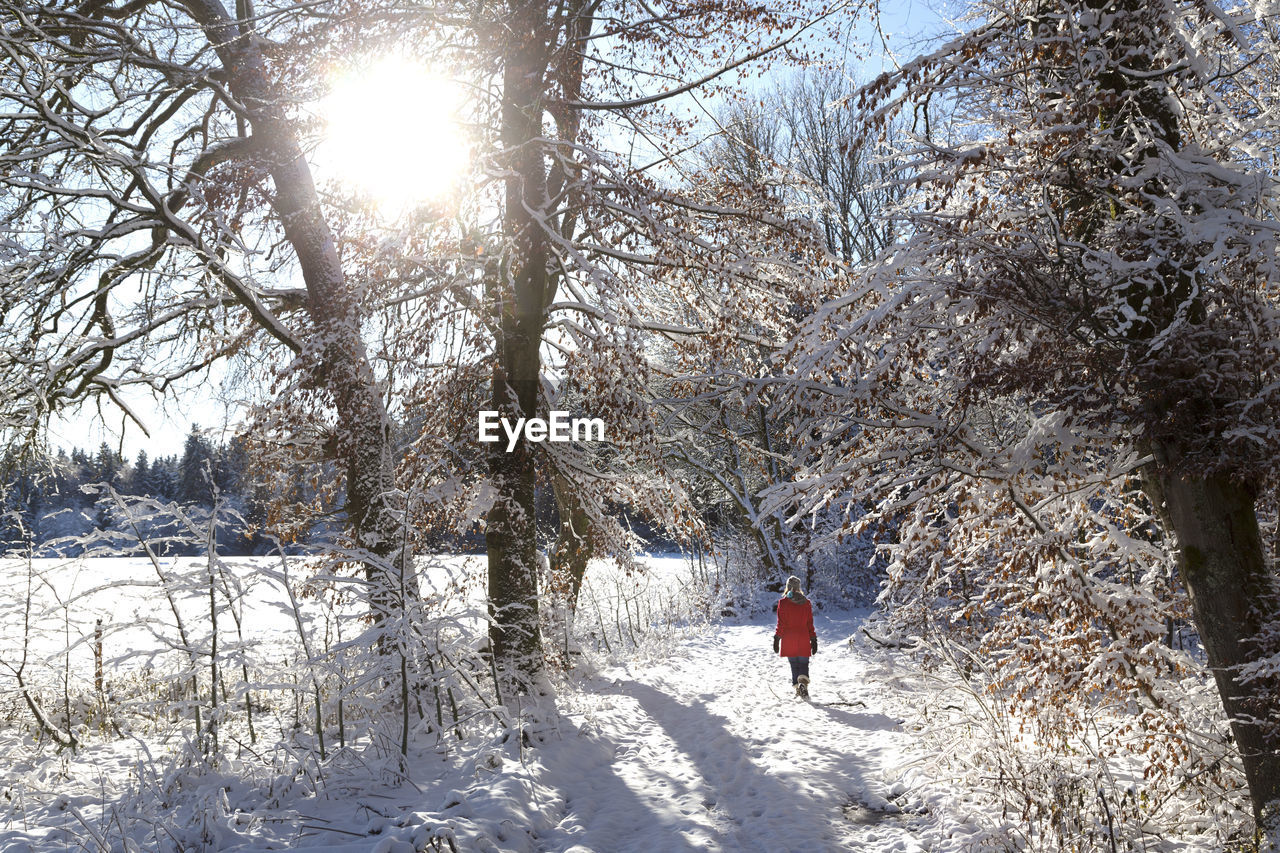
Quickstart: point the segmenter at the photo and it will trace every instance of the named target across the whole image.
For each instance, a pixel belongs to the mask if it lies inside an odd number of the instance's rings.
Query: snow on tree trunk
[[[491,450],[489,456],[489,477],[496,496],[487,517],[485,538],[487,553],[491,651],[501,678],[504,700],[527,693],[543,672],[543,656],[538,597],[538,559],[534,503],[536,472],[532,446],[521,440],[510,454],[500,448]],[[510,386],[495,376],[495,389],[505,390]],[[509,405],[500,410],[511,411]]]

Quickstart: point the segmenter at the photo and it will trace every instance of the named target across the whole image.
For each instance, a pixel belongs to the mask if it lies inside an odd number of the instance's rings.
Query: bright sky
[[[340,174],[374,198],[391,213],[417,198],[430,198],[448,188],[449,172],[458,170],[466,159],[466,142],[452,122],[459,105],[459,94],[439,72],[420,67],[403,57],[391,55],[369,65],[364,80],[349,71],[335,79],[334,92],[318,109],[332,126],[327,140],[320,146],[318,171]],[[105,421],[93,406],[51,424],[49,438],[51,447],[95,449],[104,441],[120,449],[130,461],[144,448],[151,457],[179,454],[193,422],[216,441],[231,433],[238,416],[235,408],[228,405],[216,370],[211,378],[161,407],[150,396],[136,395],[128,401],[151,432],[150,438],[112,406],[104,405]],[[871,43],[872,56],[849,69],[857,79],[868,79],[894,63],[877,55],[885,43],[900,62],[923,50],[925,38],[947,32],[954,0],[883,0],[880,29],[885,41],[868,25],[862,24],[854,34],[858,41]],[[400,106],[407,91],[414,94],[419,109],[388,108],[388,97]],[[377,125],[378,117],[389,117],[390,125]],[[432,169],[421,169],[423,161],[434,164]]]
[[[195,423],[210,441],[220,442],[230,437],[239,418],[236,408],[227,402],[233,395],[225,393],[216,371],[212,379],[194,385],[179,395],[172,395],[161,407],[151,395],[133,394],[123,395],[131,408],[147,426],[150,436],[146,436],[133,421],[129,420],[109,401],[103,401],[100,414],[96,406],[91,405],[68,417],[52,419],[49,430],[49,444],[53,450],[79,448],[94,452],[104,442],[121,451],[126,460],[133,461],[140,450],[145,450],[151,458],[170,455],[181,455],[186,437]]]
[[[316,106],[327,130],[315,154],[313,166],[321,180],[331,176],[364,194],[383,214],[393,217],[414,204],[449,194],[470,163],[472,144],[462,129],[465,94],[460,83],[404,54],[393,53],[366,61],[358,61],[333,76],[331,93]],[[412,99],[412,108],[406,108],[406,99]]]

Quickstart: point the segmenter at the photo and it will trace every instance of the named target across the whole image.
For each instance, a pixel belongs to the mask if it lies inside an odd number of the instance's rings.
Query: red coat
[[[775,634],[781,638],[780,649],[780,657],[809,657],[811,653],[811,638],[816,638],[816,632],[814,628],[812,606],[806,598],[802,603],[797,603],[784,596],[779,602],[777,608],[777,625]]]

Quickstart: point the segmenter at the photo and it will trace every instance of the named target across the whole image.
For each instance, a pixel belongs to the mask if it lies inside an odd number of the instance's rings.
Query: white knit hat
[[[791,575],[787,580],[784,594],[789,595],[794,591],[802,594],[801,581],[798,577]]]

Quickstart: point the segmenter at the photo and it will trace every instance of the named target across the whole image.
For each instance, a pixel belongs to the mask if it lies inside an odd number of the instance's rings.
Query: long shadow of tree
[[[682,754],[692,763],[705,785],[708,808],[712,808],[726,837],[719,839],[726,849],[757,850],[802,849],[829,849],[833,841],[828,827],[841,816],[812,786],[814,774],[846,793],[866,789],[860,768],[849,763],[844,753],[813,744],[807,751],[819,757],[821,767],[795,765],[770,771],[755,761],[764,755],[770,732],[762,732],[755,744],[732,734],[730,721],[699,703],[685,705],[652,686],[628,680],[602,692],[634,698],[648,715],[660,724]],[[778,722],[786,725],[785,714]]]
[[[541,840],[556,845],[546,849],[581,849],[627,853],[651,853],[656,850],[687,853],[706,850],[718,841],[703,807],[682,810],[674,805],[680,801],[697,804],[697,795],[683,780],[654,766],[645,767],[644,796],[619,773],[616,748],[618,744],[581,729],[566,736],[552,747],[540,750],[538,756],[550,779],[554,779],[563,798],[563,817],[553,832]],[[661,835],[660,846],[655,847],[655,835]]]

